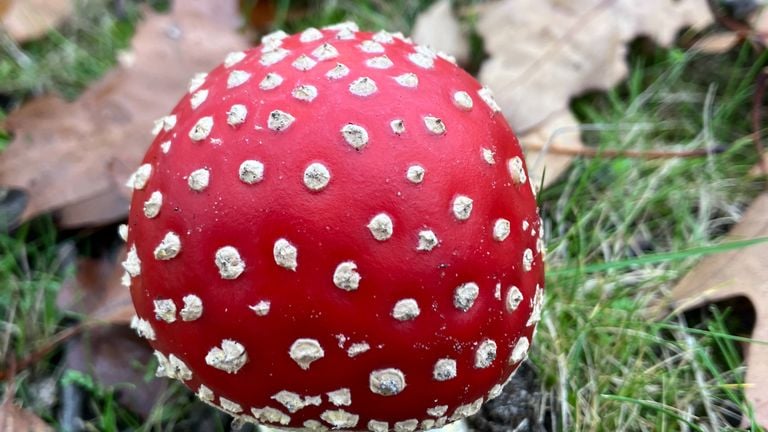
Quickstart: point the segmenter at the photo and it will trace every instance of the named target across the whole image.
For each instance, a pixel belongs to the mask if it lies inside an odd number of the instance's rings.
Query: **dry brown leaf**
[[[521,144],[525,152],[527,164],[532,184],[538,187],[547,187],[555,181],[569,168],[574,156],[550,153],[549,149],[553,147],[577,151],[583,149],[584,145],[581,140],[579,120],[567,109],[553,114],[540,125],[519,136]]]
[[[608,90],[627,76],[626,54],[628,42],[641,35],[650,37],[662,46],[669,46],[680,29],[689,26],[701,28],[713,22],[706,0],[649,0],[640,2],[633,0],[506,0],[494,3],[481,11],[477,27],[478,31],[484,39],[489,58],[482,66],[479,78],[495,92],[496,98],[513,127],[521,131],[525,131],[541,123],[552,114],[567,108],[571,97],[592,90]]]
[[[727,52],[736,46],[741,39],[739,35],[734,32],[718,32],[704,37],[697,41],[692,47],[693,50],[706,54],[719,54]]]
[[[39,417],[35,414],[19,407],[10,401],[7,401],[0,406],[0,431],[7,432],[53,432],[53,429]]]
[[[470,53],[469,44],[465,35],[461,28],[461,24],[453,13],[450,0],[439,0],[417,16],[411,36],[414,41],[420,44],[429,46],[433,49],[444,52],[455,57],[458,63],[463,64],[468,61]]]
[[[18,42],[23,42],[42,37],[52,28],[56,27],[73,14],[74,8],[73,0],[10,0],[7,12],[0,15],[0,22],[3,28],[11,38]]]
[[[125,259],[125,251],[123,247],[118,256],[112,260],[107,258],[97,259],[81,259],[77,264],[77,270],[75,276],[63,283],[57,299],[57,304],[61,310],[68,310],[85,315],[88,319],[113,324],[128,324],[135,313],[128,288],[121,285],[120,281],[123,271],[119,263]]]
[[[110,222],[126,216],[128,191],[123,187],[127,174],[138,165],[143,154],[151,141],[150,131],[154,120],[168,112],[186,90],[189,79],[195,72],[208,70],[222,61],[228,52],[247,48],[246,40],[235,31],[240,24],[236,1],[198,0],[174,2],[172,13],[165,15],[148,12],[146,18],[138,27],[132,44],[131,61],[125,62],[91,87],[73,104],[54,96],[47,96],[30,102],[8,117],[7,126],[15,135],[14,140],[0,156],[0,185],[20,187],[29,193],[30,201],[23,215],[24,220],[49,211],[67,208],[60,222],[63,226],[73,227]]]
[[[679,310],[684,310],[710,303],[741,296],[747,297],[752,303],[756,313],[756,322],[751,337],[756,341],[768,342],[768,243],[761,243],[753,246],[707,257],[702,260],[691,272],[687,274],[673,290],[671,295]],[[746,395],[754,405],[756,418],[759,424],[768,425],[768,346],[764,343],[752,343],[746,352],[745,361],[747,365],[746,382]],[[741,220],[728,235],[732,239],[750,239],[768,236],[768,193],[763,193],[751,205]]]

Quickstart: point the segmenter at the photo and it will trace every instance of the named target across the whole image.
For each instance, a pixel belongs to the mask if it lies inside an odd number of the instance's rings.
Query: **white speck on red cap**
[[[316,87],[311,85],[299,85],[292,90],[292,96],[297,99],[302,101],[309,102],[313,101],[318,95],[318,91]]]
[[[519,288],[513,285],[508,288],[505,305],[508,312],[513,312],[517,309],[524,298]]]
[[[274,259],[276,264],[284,268],[294,271],[297,269],[297,248],[285,239],[281,238],[274,243],[273,252]]]
[[[457,364],[454,359],[446,358],[442,358],[437,361],[434,365],[433,370],[433,379],[437,381],[445,381],[453,379],[457,376]]]
[[[347,349],[347,353],[350,358],[352,358],[360,354],[369,350],[371,346],[366,342],[362,342],[358,343],[354,343]]]
[[[313,191],[319,191],[325,188],[329,183],[331,176],[330,171],[321,163],[316,162],[309,165],[304,171],[303,178],[304,183],[307,188]]]
[[[542,312],[543,301],[544,299],[543,294],[543,290],[537,283],[535,293],[531,305],[531,314],[526,324],[526,326],[534,325],[540,321]]]
[[[162,205],[163,199],[163,194],[159,191],[154,191],[150,196],[144,203],[143,208],[144,215],[148,218],[155,218],[159,213]]]
[[[143,190],[146,186],[152,172],[152,166],[147,163],[143,164],[131,175],[126,184],[126,186],[131,187],[136,190]]]
[[[512,364],[517,363],[523,360],[527,355],[528,350],[530,345],[528,338],[524,336],[521,336],[516,343],[513,348],[509,359],[509,363]]]
[[[394,432],[411,432],[415,431],[418,426],[418,419],[407,419],[409,420],[399,421],[394,424]]]
[[[493,236],[494,240],[501,242],[505,240],[509,236],[511,227],[510,221],[503,218],[498,218],[494,223],[493,232]]]
[[[169,151],[171,147],[171,143],[172,144],[170,140],[167,140],[160,144],[161,150],[164,154],[167,154]]]
[[[208,137],[213,127],[214,122],[212,116],[207,116],[200,118],[189,132],[189,137],[194,141],[201,141]]]
[[[322,413],[320,418],[332,425],[334,429],[347,429],[354,428],[357,424],[359,420],[359,416],[345,411],[341,409],[337,410],[327,410]]]
[[[188,180],[188,184],[191,189],[198,192],[202,191],[208,187],[210,179],[210,173],[206,168],[201,168],[190,173]]]
[[[141,261],[138,257],[136,249],[135,244],[129,248],[125,261],[123,261],[122,265],[125,271],[132,277],[137,277],[141,272]]]
[[[352,261],[346,261],[339,264],[334,271],[333,279],[334,285],[341,289],[348,291],[358,290],[361,277],[357,269],[357,265]]]
[[[430,69],[434,67],[434,62],[433,58],[418,52],[408,54],[408,59],[414,64],[422,68],[426,69]]]
[[[440,417],[446,414],[448,407],[447,405],[439,405],[427,409],[426,412],[429,415],[435,417]]]
[[[400,85],[404,87],[411,88],[415,88],[418,86],[419,80],[417,75],[413,73],[405,73],[398,76],[394,77],[395,81]]]
[[[349,91],[353,94],[357,96],[363,96],[361,97],[369,96],[375,93],[378,89],[375,81],[368,77],[360,77],[352,82],[349,86]]]
[[[237,414],[242,412],[243,410],[241,405],[235,402],[223,397],[219,397],[220,405],[223,410],[232,414]]]
[[[496,101],[490,88],[486,87],[483,87],[477,91],[479,96],[493,112],[500,112],[501,108]]]
[[[388,432],[389,430],[389,426],[388,422],[386,422],[375,420],[370,420],[367,424],[368,430],[371,432]]]
[[[391,33],[387,32],[388,31],[381,30],[373,35],[371,39],[377,42],[385,44],[390,44],[394,43],[394,38]]]
[[[247,184],[252,184],[257,183],[263,180],[264,172],[264,166],[262,162],[254,160],[246,160],[241,163],[239,170],[239,177],[241,181]]]
[[[405,125],[403,120],[401,119],[395,119],[390,122],[390,126],[392,131],[397,135],[400,135],[404,133],[406,129],[405,130]]]
[[[169,377],[183,381],[190,380],[192,377],[192,372],[186,364],[179,358],[174,354],[170,354],[168,357],[168,362],[170,369]]]
[[[227,68],[231,67],[240,62],[246,57],[246,53],[239,51],[231,52],[226,55],[224,62],[224,66]]]
[[[210,366],[228,373],[236,373],[248,362],[248,357],[244,346],[238,342],[230,339],[224,339],[221,343],[221,347],[213,347],[208,353],[205,358],[205,362]]]
[[[227,123],[231,126],[236,126],[241,124],[245,122],[247,114],[247,109],[245,105],[241,104],[233,104],[227,113]]]
[[[202,300],[196,295],[192,294],[188,294],[182,298],[184,305],[180,312],[180,315],[183,321],[194,321],[200,318],[203,312],[203,307]]]
[[[279,410],[271,407],[265,407],[261,408],[251,408],[251,411],[255,418],[261,422],[268,423],[277,423],[282,425],[286,425],[290,423],[291,419],[290,417]]]
[[[359,46],[360,50],[366,53],[370,53],[374,54],[381,53],[385,52],[385,48],[379,43],[375,41],[371,40],[365,40]]]
[[[369,376],[369,387],[372,392],[384,396],[393,396],[402,392],[406,386],[406,382],[404,374],[399,369],[393,368],[387,368],[385,369],[374,370]]]
[[[268,72],[264,77],[259,84],[259,88],[263,90],[271,90],[277,87],[282,84],[283,80],[282,76],[274,72]]]
[[[473,200],[469,197],[462,195],[458,195],[454,200],[452,204],[452,211],[456,219],[462,221],[466,220],[470,217],[473,207]]]
[[[425,174],[425,170],[422,166],[418,165],[413,165],[408,168],[406,174],[406,178],[411,182],[415,184],[419,184],[423,181]]]
[[[191,97],[190,100],[190,105],[192,109],[196,109],[207,99],[209,92],[207,89],[197,90]]]
[[[488,400],[494,399],[501,395],[503,388],[504,387],[500,384],[495,384],[491,389],[488,394],[488,397],[487,395]]]
[[[477,284],[473,282],[469,282],[461,285],[456,288],[454,294],[454,306],[458,309],[464,312],[468,311],[474,304],[479,294],[479,288]]]
[[[508,170],[513,182],[517,185],[525,183],[527,179],[527,175],[526,174],[523,166],[523,162],[521,158],[516,156],[508,160]]]
[[[300,71],[306,71],[310,70],[316,66],[317,62],[308,56],[302,53],[291,65],[296,69]]]
[[[438,238],[432,230],[421,230],[418,235],[419,239],[417,247],[417,250],[422,251],[430,251],[438,246],[439,242]]]
[[[288,128],[296,120],[293,116],[286,112],[279,110],[273,110],[269,115],[267,123],[268,128],[275,131],[282,131]]]
[[[329,43],[323,43],[313,50],[311,54],[314,57],[318,60],[321,61],[332,59],[338,57],[339,53],[335,47]]]
[[[211,389],[206,386],[201,384],[196,394],[199,399],[205,402],[212,402],[215,396]]]
[[[393,233],[393,223],[390,217],[384,213],[379,213],[372,218],[367,226],[374,238],[379,241],[384,241],[389,239]]]
[[[199,88],[204,84],[207,77],[207,73],[196,73],[190,80],[188,86],[188,92],[191,93],[195,92]]]
[[[522,261],[523,271],[527,272],[531,271],[533,263],[533,253],[531,249],[527,248],[528,249],[525,249],[523,254]]]
[[[275,400],[285,407],[290,413],[294,413],[302,409],[306,406],[305,402],[298,393],[282,390],[270,397]]]
[[[328,398],[329,402],[336,406],[347,406],[351,405],[351,393],[350,389],[346,388],[342,388],[337,390],[331,391],[326,393]]]
[[[239,70],[234,70],[228,75],[227,82],[227,88],[230,89],[237,87],[243,84],[251,78],[251,74],[245,71]]]
[[[143,319],[135,315],[132,318],[130,325],[130,328],[135,330],[138,336],[150,340],[156,340],[156,335],[154,329],[149,321]]]
[[[176,321],[176,314],[177,308],[172,299],[157,299],[153,301],[154,307],[154,311],[156,319],[163,321],[167,323],[172,323]]]
[[[473,100],[467,92],[463,91],[458,91],[453,94],[453,101],[456,106],[461,109],[468,111],[472,109],[473,105]]]
[[[350,71],[346,65],[338,63],[334,67],[325,74],[326,77],[332,80],[336,80],[344,77],[348,75]]]
[[[419,316],[421,311],[415,299],[410,298],[397,301],[392,310],[391,314],[396,320],[401,321],[407,321],[412,320]]]
[[[369,138],[366,129],[359,125],[349,123],[343,126],[340,131],[346,142],[355,149],[359,150],[365,146],[368,142]]]
[[[425,116],[423,119],[425,125],[428,131],[436,135],[442,135],[446,133],[446,127],[444,122],[439,118],[432,116]]]
[[[482,148],[481,153],[482,151],[482,157],[484,161],[490,165],[494,165],[495,163],[495,152],[490,149],[486,148]]]
[[[236,248],[229,246],[224,246],[216,251],[214,261],[219,270],[220,276],[224,279],[235,279],[241,275],[245,268],[245,264]]]
[[[276,48],[263,53],[260,58],[259,63],[264,66],[270,66],[275,64],[281,61],[287,57],[291,53],[287,50],[282,48]]]
[[[175,258],[181,250],[181,244],[179,236],[176,233],[169,231],[164,237],[154,251],[154,257],[158,260],[169,260]]]
[[[256,315],[260,316],[264,316],[268,315],[271,307],[271,301],[261,300],[257,304],[249,306],[249,307]]]
[[[127,241],[128,233],[128,225],[126,224],[120,224],[118,227],[118,232],[119,236],[124,242]]]
[[[490,339],[486,339],[481,342],[475,353],[475,358],[474,367],[480,369],[489,367],[493,362],[496,358],[497,352],[497,346],[496,342]]]
[[[318,360],[324,357],[325,353],[319,342],[317,340],[308,338],[298,338],[291,346],[289,350],[289,356],[298,364],[301,369],[307,370],[313,362]]]
[[[300,36],[300,41],[304,43],[309,42],[315,41],[323,38],[323,33],[318,29],[313,27],[309,27],[302,32]]]
[[[366,66],[376,69],[388,69],[395,65],[386,55],[382,55],[368,59],[365,61]]]

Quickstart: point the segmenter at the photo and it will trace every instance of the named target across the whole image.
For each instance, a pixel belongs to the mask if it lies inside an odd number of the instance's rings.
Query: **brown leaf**
[[[417,43],[429,46],[435,50],[444,52],[455,57],[458,63],[463,64],[468,61],[470,53],[469,44],[458,20],[452,11],[450,0],[439,0],[423,12],[417,16],[411,37]]]
[[[7,401],[0,406],[0,430],[6,432],[51,432],[54,430],[39,417],[35,414],[19,407],[10,401]]]
[[[585,148],[581,140],[579,122],[569,110],[564,110],[554,114],[542,124],[530,130],[519,138],[526,155],[526,160],[532,184],[536,186],[546,187],[554,182],[569,168],[572,161],[575,156],[549,153],[549,149],[553,147],[577,151]]]
[[[722,300],[745,295],[752,303],[756,313],[756,322],[751,337],[757,341],[768,342],[768,243],[761,243],[750,247],[706,257],[686,275],[672,291],[672,297],[678,307],[679,311]],[[745,361],[747,365],[746,382],[746,396],[754,404],[756,420],[761,424],[768,424],[768,377],[768,346],[764,343],[752,343],[746,352]],[[740,222],[729,233],[730,239],[750,239],[768,236],[768,193],[763,193],[751,205]]]
[[[42,37],[50,30],[72,15],[74,8],[73,0],[12,0],[0,3],[0,9],[4,6],[8,9],[4,15],[0,10],[0,23],[11,38],[18,42],[23,42]]]
[[[84,258],[78,261],[76,275],[62,284],[57,300],[59,308],[83,314],[90,320],[114,324],[128,324],[135,313],[130,295],[129,289],[121,285],[120,281],[123,271],[120,263],[125,259],[125,248],[122,249],[114,261],[107,258],[97,259]]]
[[[151,139],[153,121],[168,112],[187,88],[188,79],[196,72],[208,70],[222,61],[228,52],[247,48],[246,40],[235,31],[240,24],[236,1],[199,0],[195,1],[176,1],[170,14],[164,15],[148,12],[146,18],[138,27],[132,44],[131,61],[126,61],[91,87],[73,104],[54,96],[47,96],[34,100],[9,116],[7,126],[15,135],[14,140],[0,156],[0,185],[14,186],[27,190],[31,199],[23,215],[24,220],[45,212],[66,208],[61,222],[66,228],[110,222],[126,216],[128,191],[123,185],[131,168],[137,166]]]
[[[740,42],[740,36],[734,32],[718,32],[704,37],[699,40],[693,45],[692,49],[705,54],[722,54],[734,48]]]

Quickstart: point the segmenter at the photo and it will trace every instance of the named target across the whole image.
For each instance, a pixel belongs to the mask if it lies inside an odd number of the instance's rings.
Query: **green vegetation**
[[[711,149],[712,153],[705,157],[650,160],[608,157],[579,158],[560,181],[539,194],[548,242],[547,304],[530,357],[542,384],[546,422],[556,430],[659,430],[736,430],[741,413],[749,424],[752,412],[744,397],[744,370],[741,359],[743,327],[736,326],[730,309],[713,307],[705,313],[665,317],[656,306],[703,253],[718,251],[717,241],[764,185],[746,175],[757,159],[751,140],[749,118],[756,77],[768,60],[767,54],[746,44],[732,53],[705,57],[681,50],[635,50],[631,57],[631,77],[609,94],[584,96],[572,105],[584,124],[584,139],[597,149],[668,150]],[[53,91],[72,98],[114,65],[120,50],[128,46],[140,9],[130,0],[121,12],[103,0],[78,1],[79,11],[64,27],[11,53],[8,43],[0,47],[0,115],[39,93]],[[58,311],[54,300],[63,280],[73,272],[72,261],[65,258],[73,233],[58,233],[50,218],[40,218],[0,237],[0,358],[26,357],[74,319]],[[229,419],[202,404],[180,385],[173,383],[144,424],[114,398],[118,389],[101,387],[89,375],[64,369],[56,351],[16,376],[16,399],[56,426],[55,404],[40,403],[39,383],[52,379],[60,386],[75,385],[88,396],[89,430],[180,430],[205,418],[212,430],[227,430]],[[427,0],[290,2],[277,1],[275,25],[293,32],[309,25],[318,26],[351,18],[367,29],[387,28],[407,32]],[[482,49],[474,38],[475,62],[482,58]],[[0,150],[9,138],[0,129]],[[152,379],[150,363],[145,379]]]

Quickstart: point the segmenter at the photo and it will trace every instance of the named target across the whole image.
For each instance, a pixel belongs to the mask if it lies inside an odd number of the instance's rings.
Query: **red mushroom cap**
[[[502,386],[525,357],[541,310],[543,279],[541,224],[520,147],[489,91],[447,58],[396,34],[359,32],[354,24],[341,24],[321,30],[312,28],[291,37],[281,32],[264,37],[261,47],[228,55],[224,63],[207,74],[196,75],[179,104],[155,125],[156,138],[129,184],[134,190],[127,237],[129,252],[124,266],[137,313],[134,326],[156,349],[159,375],[179,379],[203,400],[245,421],[290,427],[409,431],[436,427],[476,412],[484,400],[499,394]]]

